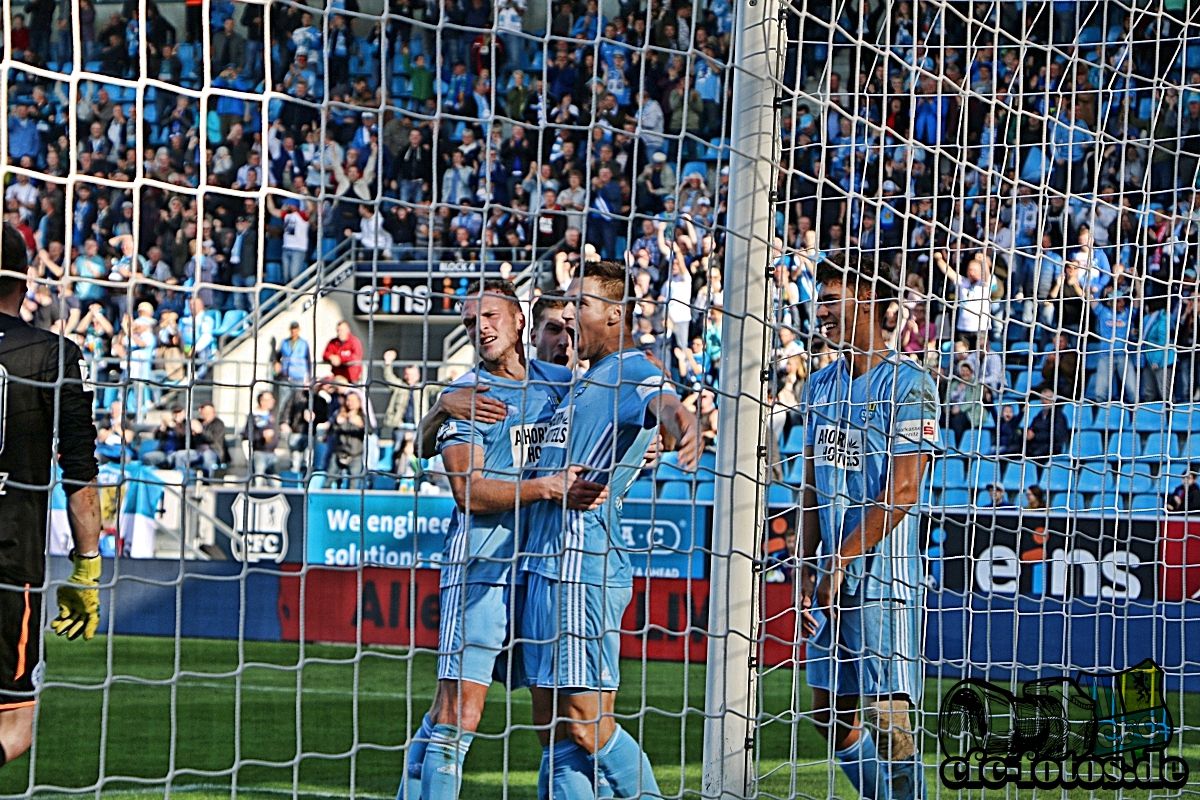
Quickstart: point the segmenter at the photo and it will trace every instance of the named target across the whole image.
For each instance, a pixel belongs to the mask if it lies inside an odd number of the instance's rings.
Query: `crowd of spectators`
[[[79,0],[82,53],[75,54],[71,22],[54,2],[34,0],[10,21],[14,57],[29,66],[64,71],[77,55],[91,75],[68,97],[70,84],[17,68],[10,79],[8,152],[5,215],[25,235],[33,267],[27,317],[79,339],[98,375],[133,388],[106,392],[98,404],[139,410],[162,402],[164,385],[200,377],[223,337],[262,298],[261,285],[296,281],[316,258],[350,240],[362,258],[542,263],[542,290],[562,289],[587,258],[626,258],[634,270],[638,343],[659,358],[715,432],[719,398],[726,232],[732,5],[725,0],[624,0],[610,19],[594,0],[553,1],[543,30],[532,30],[524,0],[390,0],[382,18],[360,13],[356,0],[318,8],[212,1],[208,20],[191,4],[177,29],[153,0],[98,20],[89,0]],[[989,430],[989,454],[1047,462],[1070,452],[1074,404],[1198,401],[1196,257],[1200,236],[1200,88],[1200,67],[1186,51],[1176,8],[1140,16],[1106,3],[866,2],[835,8],[825,0],[787,6],[773,274],[771,399],[785,440],[804,380],[831,358],[813,331],[816,262],[853,246],[887,263],[901,292],[888,313],[889,344],[939,374],[951,446],[965,448]],[[296,449],[255,420],[282,417],[290,397],[260,398],[242,430],[257,472],[270,473],[268,455]],[[330,424],[377,434],[365,393],[357,409],[329,395]],[[368,460],[349,429],[332,460],[343,473]],[[335,351],[319,359],[352,390],[363,382]],[[100,76],[158,79],[141,96]],[[206,115],[185,88],[209,92]],[[268,76],[277,95],[259,104]]]

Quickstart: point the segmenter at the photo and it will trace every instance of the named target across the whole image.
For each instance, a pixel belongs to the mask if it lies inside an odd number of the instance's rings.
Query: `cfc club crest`
[[[286,556],[288,547],[287,522],[290,510],[286,497],[281,494],[265,498],[253,497],[243,492],[235,498],[232,510],[233,524],[236,535],[230,539],[233,558],[250,564],[266,561],[281,563]]]
[[[1017,696],[1005,688],[974,678],[958,682],[942,700],[939,717],[939,740],[945,757],[940,766],[941,781],[949,789],[1000,788],[1012,783],[1019,788],[1147,789],[1158,788],[1178,789],[1186,784],[1190,769],[1183,759],[1167,753],[1175,730],[1164,692],[1165,672],[1153,661],[1148,659],[1129,669],[1114,673],[1080,673],[1075,677],[1058,677],[1025,681]]]

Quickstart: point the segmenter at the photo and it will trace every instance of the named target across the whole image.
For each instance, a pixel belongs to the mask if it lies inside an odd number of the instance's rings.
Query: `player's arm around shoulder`
[[[421,420],[418,427],[419,457],[428,459],[437,454],[440,443],[441,430],[448,421],[456,420],[465,425],[479,424],[490,425],[501,422],[507,417],[508,409],[504,402],[488,396],[489,385],[462,382],[453,384],[440,394],[429,410]]]

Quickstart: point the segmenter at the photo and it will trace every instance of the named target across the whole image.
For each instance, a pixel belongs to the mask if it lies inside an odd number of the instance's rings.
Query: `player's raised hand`
[[[443,394],[438,401],[442,410],[452,418],[462,420],[474,420],[486,424],[491,424],[503,421],[508,415],[507,404],[484,394],[491,388],[485,384],[475,387],[466,387]]]
[[[86,557],[71,553],[75,568],[67,583],[57,589],[59,615],[51,621],[51,627],[60,636],[73,640],[82,636],[86,640],[92,639],[99,625],[99,603],[98,586],[101,573],[101,559],[99,555]]]
[[[582,511],[597,509],[607,501],[609,494],[607,485],[587,480],[580,477],[585,468],[581,466],[572,466],[566,472],[566,504],[568,509]]]

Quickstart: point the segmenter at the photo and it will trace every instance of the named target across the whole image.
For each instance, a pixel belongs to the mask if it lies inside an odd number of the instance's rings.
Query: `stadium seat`
[[[1181,406],[1175,408],[1171,414],[1171,430],[1177,434],[1200,433],[1200,409],[1193,406]]]
[[[368,479],[371,489],[378,491],[395,491],[398,486],[397,480],[394,476],[385,474],[371,474]]]
[[[1100,432],[1095,430],[1077,430],[1071,439],[1070,454],[1077,459],[1099,459],[1106,458],[1106,453],[1102,436]]]
[[[698,483],[696,486],[695,499],[695,503],[711,503],[715,501],[715,484],[711,481]]]
[[[664,458],[655,469],[654,479],[659,482],[676,481],[690,482],[692,479],[692,474],[685,471],[678,467],[674,460],[668,461]],[[674,453],[669,453],[665,455],[677,455]]]
[[[653,482],[639,479],[632,484],[626,496],[630,500],[642,500],[649,501],[654,499],[654,491],[655,487]]]
[[[789,432],[785,440],[780,449],[782,455],[792,455],[804,453],[804,429],[802,425],[795,425]]]
[[[1135,511],[1158,511],[1164,509],[1164,501],[1154,494],[1139,494],[1134,496],[1132,501],[1131,510]]]
[[[298,489],[303,488],[303,478],[302,473],[290,471],[285,471],[278,474],[283,488],[287,488]]]
[[[1144,403],[1134,411],[1134,430],[1139,433],[1155,433],[1167,430],[1168,422],[1162,403]]]
[[[242,320],[246,319],[249,315],[247,311],[239,309],[232,309],[225,312],[223,316],[218,323],[214,331],[214,336],[221,336],[230,335],[230,333]]]
[[[1076,485],[1076,491],[1089,494],[1115,491],[1115,482],[1111,472],[1086,467],[1079,470]]]
[[[1118,405],[1101,405],[1096,411],[1092,424],[1093,429],[1115,433],[1119,431],[1128,430],[1130,426],[1128,413]]]
[[[796,499],[793,489],[788,486],[773,483],[769,486],[768,493],[768,504],[772,506],[786,506],[790,507],[795,505]]]
[[[990,484],[1003,483],[1001,462],[985,458],[977,458],[969,461],[967,467],[967,487],[977,491],[985,488]]]
[[[1086,497],[1083,493],[1077,492],[1070,492],[1066,494],[1066,506],[1069,511],[1075,511],[1075,512],[1088,510],[1088,502]]]
[[[1037,484],[1039,480],[1037,467],[1034,463],[1026,461],[1011,461],[1005,464],[1003,472],[1003,484],[1008,492],[1021,492],[1030,485]]]
[[[376,463],[376,468],[382,471],[389,472],[394,472],[394,452],[395,446],[393,441],[388,443],[379,445],[378,457]]]
[[[943,493],[942,500],[942,506],[951,507],[965,508],[973,505],[971,492],[966,489],[957,488],[959,489],[948,489]]]
[[[1194,433],[1188,436],[1186,447],[1181,454],[1184,460],[1191,461],[1200,461],[1200,435]]]
[[[658,497],[662,500],[674,500],[687,501],[692,499],[692,489],[691,484],[683,481],[669,481],[662,484]]]
[[[938,460],[935,464],[933,471],[933,486],[938,489],[964,486],[966,482],[966,460],[959,458],[949,457]]]
[[[707,179],[707,165],[702,161],[690,161],[683,164],[680,176],[680,181],[685,180],[694,174],[698,174],[703,178]]]
[[[1138,436],[1133,432],[1126,430],[1110,434],[1107,449],[1110,460],[1122,460],[1138,458],[1140,449]]]
[[[1048,472],[1046,482],[1048,489],[1052,492],[1070,492],[1076,478],[1074,472],[1069,466],[1054,464],[1048,468]]]
[[[1150,492],[1153,487],[1153,479],[1149,474],[1142,472],[1136,472],[1132,474],[1122,474],[1117,477],[1117,490],[1120,495],[1130,495]]]
[[[1146,460],[1165,460],[1179,457],[1180,449],[1178,437],[1173,433],[1151,433],[1143,446],[1141,457]]]

